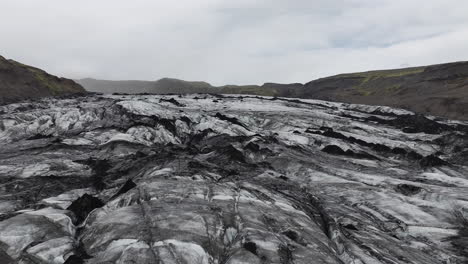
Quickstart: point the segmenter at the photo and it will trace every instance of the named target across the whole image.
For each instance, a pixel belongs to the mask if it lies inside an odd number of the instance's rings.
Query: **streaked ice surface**
[[[468,207],[468,125],[464,122],[423,117],[402,109],[307,100],[234,95],[220,96],[198,94],[181,96],[136,95],[91,96],[71,99],[50,99],[0,106],[0,263],[62,263],[73,258],[89,263],[354,263],[465,263],[468,229],[466,218]],[[87,210],[83,222],[69,206],[86,194],[99,198],[105,205]]]

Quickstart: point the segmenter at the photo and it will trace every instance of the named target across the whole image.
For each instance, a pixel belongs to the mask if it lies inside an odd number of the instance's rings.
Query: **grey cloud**
[[[46,1],[24,0],[3,0],[0,21],[0,54],[27,63],[43,68],[55,74],[74,78],[91,77],[107,79],[139,79],[154,80],[165,76],[193,80],[204,80],[217,84],[231,83],[304,82],[331,74],[364,70],[398,67],[403,64],[416,65],[462,60],[468,60],[468,17],[466,13],[468,2],[455,0],[404,1],[400,0],[334,0],[322,1],[298,0],[288,1],[278,0],[240,1],[210,0],[148,1],[144,0],[126,1],[122,0],[76,1],[50,0]]]

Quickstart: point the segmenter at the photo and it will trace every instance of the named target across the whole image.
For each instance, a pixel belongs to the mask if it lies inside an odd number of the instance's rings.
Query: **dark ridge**
[[[205,129],[199,133],[194,135],[190,138],[190,144],[197,144],[207,137],[207,135],[214,132],[211,128],[207,128],[209,129]]]
[[[168,99],[161,98],[160,101],[161,102],[167,102],[172,104],[178,107],[185,107],[185,105],[179,102],[175,99],[174,98]]]
[[[157,123],[161,124],[164,127],[174,135],[178,134],[177,133],[177,131],[174,120],[163,118],[158,118],[155,116],[153,117],[156,119]]]
[[[107,171],[112,167],[108,160],[101,160],[90,158],[86,160],[74,161],[76,162],[90,166],[93,171],[93,176],[92,174],[91,181],[92,185],[95,189],[99,191],[105,189],[106,185],[104,181],[104,177],[107,175]],[[117,144],[119,142],[110,142],[113,144]]]
[[[455,130],[460,131],[464,131],[462,132],[468,133],[468,125],[467,125],[458,124],[454,126],[455,128]]]
[[[442,133],[446,131],[452,131],[456,128],[443,124],[437,122],[433,120],[427,118],[423,115],[419,114],[413,115],[401,115],[394,119],[389,120],[383,119],[373,116],[365,119],[368,121],[372,121],[381,124],[389,125],[400,129],[406,133],[419,133],[423,132],[429,134],[438,134]]]
[[[279,100],[277,101],[282,101],[292,103],[307,105],[312,106],[324,108],[335,109],[337,109],[337,107],[330,106],[323,104],[306,102],[298,99],[291,99],[276,97],[274,97],[268,100],[274,101]],[[259,97],[258,97],[260,99],[264,99]]]
[[[417,186],[406,184],[400,184],[395,187],[395,191],[396,191],[405,195],[408,196],[414,195],[420,192],[421,190],[421,188]]]
[[[317,131],[308,129],[304,132],[314,134],[340,139],[363,146],[368,147],[378,152],[391,153],[418,160],[422,158],[421,155],[413,151],[408,151],[404,149],[399,147],[391,148],[385,145],[376,143],[370,143],[360,139],[355,138],[350,136],[346,136],[340,133],[335,131],[331,128],[327,127],[322,127],[319,129],[323,131]]]
[[[281,233],[286,236],[292,240],[293,241],[297,242],[299,238],[299,237],[298,233],[292,230],[287,230]]]
[[[288,229],[288,230],[282,232],[282,234],[286,236],[293,241],[303,246],[307,246],[307,243],[301,235],[297,232],[293,230]]]
[[[125,193],[129,191],[137,186],[131,179],[128,179],[125,183],[119,190],[116,194],[111,197],[111,200],[119,196],[120,195]]]
[[[40,139],[51,138],[54,136],[52,135],[45,135],[41,134],[37,134],[35,135],[30,137],[25,140],[35,140]]]
[[[243,248],[247,250],[255,255],[258,255],[257,248],[257,246],[255,242],[247,242],[243,244]]]
[[[261,151],[260,150],[260,146],[258,144],[251,142],[250,142],[245,146],[244,147],[245,150],[249,150],[255,152]]]
[[[104,203],[99,199],[88,194],[85,194],[79,198],[72,203],[67,209],[73,212],[77,219],[77,223],[76,224],[82,223],[86,218],[90,212],[96,208],[100,208],[100,207],[104,206]]]
[[[82,241],[78,241],[78,244],[74,247],[75,255],[74,253],[75,256],[84,260],[92,258],[86,251],[86,250]],[[79,228],[76,233],[75,236],[76,240],[79,237],[83,230],[82,228]]]
[[[188,163],[188,167],[192,169],[204,169],[209,168],[209,166],[202,163],[198,161],[194,160],[195,161],[189,161]]]
[[[392,149],[392,153],[404,156],[410,159],[417,160],[422,158],[423,156],[418,153],[414,151],[408,151],[404,149],[399,147],[396,147]]]
[[[181,116],[183,117],[180,117],[180,120],[184,122],[189,126],[190,126],[192,122],[191,119],[185,116]]]
[[[437,134],[441,133],[445,131],[449,131],[453,129],[449,126],[441,124],[435,121],[431,120],[420,114],[414,115],[400,116],[395,119],[391,120],[391,124],[397,127],[402,128],[402,131],[406,133],[418,133],[423,132],[429,134]]]
[[[103,160],[89,158],[85,160],[79,160],[75,161],[75,162],[83,164],[90,166],[95,174],[99,174],[103,175],[112,167],[109,161],[105,159]]]
[[[384,116],[393,117],[397,117],[402,115],[395,114],[397,113],[389,112],[384,112],[379,109],[377,109],[370,112],[370,114]]]
[[[244,154],[236,148],[231,145],[228,146],[223,148],[218,152],[221,154],[228,157],[229,160],[237,161],[243,163],[247,163],[245,159]]]
[[[0,221],[2,221],[13,217],[19,214],[20,213],[14,212],[8,212],[10,213],[6,213],[0,214]],[[0,255],[1,257],[1,253],[0,251]],[[27,206],[22,206],[25,207]]]
[[[338,155],[346,155],[346,152],[342,149],[339,147],[335,145],[327,145],[326,147],[321,150],[329,154]]]
[[[6,195],[13,196],[19,203],[17,209],[33,208],[37,209],[42,206],[41,200],[50,197],[58,195],[67,191],[79,188],[86,188],[90,185],[89,178],[76,175],[72,176],[40,176],[21,179],[6,177],[1,177],[0,182],[3,188],[2,191],[2,195]],[[0,221],[14,216],[17,214],[13,212],[12,213],[0,214]]]
[[[290,179],[286,176],[282,175],[278,177],[280,179],[284,181],[288,181]]]
[[[139,125],[146,126],[154,127],[157,123],[161,125],[170,132],[175,135],[177,134],[177,130],[175,124],[175,120],[163,118],[154,115],[152,116],[147,116],[135,114],[120,106],[117,106],[120,112],[121,110],[129,120],[130,124],[123,127],[123,129],[127,130],[128,128]]]
[[[206,93],[209,95],[215,97],[219,99],[225,98],[226,97],[222,94],[212,93]]]
[[[419,163],[423,168],[434,167],[448,165],[448,163],[435,155],[430,155],[421,159]]]
[[[67,260],[63,263],[66,264],[84,264],[85,262],[83,261],[86,261],[82,258],[76,255],[71,255],[71,256],[67,258]]]
[[[224,115],[218,112],[219,113],[216,113],[215,117],[221,120],[230,122],[230,123],[241,126],[248,130],[249,129],[236,118],[232,118]]]
[[[338,228],[336,221],[330,216],[323,205],[323,201],[319,198],[311,194],[306,192],[307,199],[308,203],[303,203],[301,202],[300,206],[303,207],[310,216],[310,217],[314,219],[328,238],[333,239],[334,233]]]
[[[458,254],[465,257],[465,262],[463,263],[468,263],[468,220],[461,211],[457,210],[453,212],[454,221],[458,226],[458,234],[450,238],[450,241],[453,247],[454,247]]]
[[[236,143],[241,143],[249,140],[253,137],[247,136],[233,136],[226,134],[218,134],[220,135],[215,135],[211,137],[205,139],[203,143],[206,146],[214,147],[215,148],[226,147],[231,144]]]
[[[349,230],[358,231],[359,229],[354,225],[350,223],[347,224],[342,226],[345,228]]]
[[[278,254],[280,258],[280,263],[283,264],[290,264],[294,263],[293,260],[293,255],[292,253],[294,249],[294,246],[290,245],[291,244],[285,245],[281,244],[278,249]]]
[[[2,264],[14,264],[15,262],[9,255],[0,248],[0,260]]]
[[[322,149],[323,152],[334,155],[347,156],[360,159],[369,159],[378,160],[380,159],[376,157],[367,153],[357,153],[350,150],[347,150],[345,151],[339,147],[335,145],[328,145]]]

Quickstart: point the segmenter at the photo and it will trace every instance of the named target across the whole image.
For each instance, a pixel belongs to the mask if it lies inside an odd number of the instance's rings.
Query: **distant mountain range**
[[[262,85],[237,85],[213,86],[206,82],[194,82],[168,78],[164,78],[157,81],[113,81],[89,79],[76,80],[89,91],[107,93],[172,93],[176,94],[183,93],[251,94],[256,95],[318,99],[351,103],[381,105],[404,108],[416,112],[425,113],[455,119],[468,120],[468,62],[456,62],[452,63],[399,69],[373,71],[357,73],[343,74],[319,79],[303,84],[299,83],[287,84],[266,83]]]
[[[171,78],[165,78],[155,81],[123,80],[123,81],[100,80],[89,78],[75,80],[87,90],[93,92],[108,93],[125,93],[132,94],[145,93],[168,94],[201,93],[236,94],[248,94],[270,96],[278,96],[291,97],[304,86],[300,83],[286,84],[266,83],[262,85],[234,85],[214,86],[206,82],[200,81],[188,81]]]
[[[60,78],[49,74],[43,70],[11,60],[6,59],[0,55],[0,104],[15,102],[20,100],[48,96],[56,96],[74,94],[82,94],[87,93],[83,87],[72,80],[64,78]]]

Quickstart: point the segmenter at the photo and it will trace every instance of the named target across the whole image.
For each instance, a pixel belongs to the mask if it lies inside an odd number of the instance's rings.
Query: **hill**
[[[6,59],[0,55],[0,103],[8,103],[18,101],[24,99],[28,99],[49,96],[56,96],[83,93],[87,92],[82,86],[69,79],[61,78],[51,75],[40,69],[11,60]]]
[[[206,82],[192,82],[180,80],[172,78],[165,78],[155,81],[121,80],[123,81],[100,80],[89,78],[75,80],[90,92],[110,93],[127,93],[131,94],[138,93],[192,93],[214,92],[210,90],[215,88]]]
[[[392,70],[374,71],[360,73],[344,74],[316,80],[306,84],[294,94],[295,97],[320,99],[351,103],[382,105],[404,108],[412,111],[457,119],[468,120],[468,62],[459,62],[439,65]]]

